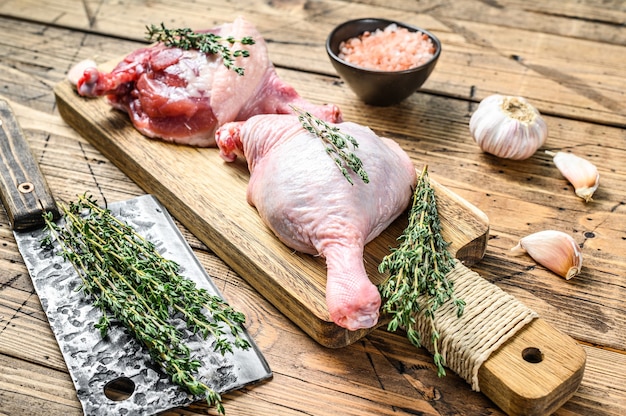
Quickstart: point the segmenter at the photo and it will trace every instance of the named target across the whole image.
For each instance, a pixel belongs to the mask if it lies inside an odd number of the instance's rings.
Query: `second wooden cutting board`
[[[262,222],[255,209],[246,203],[246,191],[249,175],[245,162],[225,163],[219,156],[217,149],[203,149],[171,144],[146,138],[134,129],[126,115],[111,108],[104,99],[90,99],[79,96],[67,80],[56,85],[54,91],[61,116],[103,154],[147,192],[156,195],[160,201],[173,215],[235,271],[305,332],[322,345],[334,348],[346,346],[366,335],[370,330],[349,331],[335,325],[330,318],[325,303],[326,266],[323,259],[296,252],[282,244]],[[451,242],[451,251],[468,266],[481,259],[485,252],[489,227],[488,219],[481,211],[441,185],[433,183],[438,201],[438,207],[446,240]],[[383,276],[376,271],[380,261],[396,243],[406,225],[406,217],[401,217],[379,237],[367,245],[365,252],[366,268],[374,284],[381,283]]]

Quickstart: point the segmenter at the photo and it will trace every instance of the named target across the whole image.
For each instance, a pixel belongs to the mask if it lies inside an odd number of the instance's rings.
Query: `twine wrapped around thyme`
[[[464,300],[465,304],[463,315],[458,316],[455,305],[449,301],[440,307],[434,317],[434,323],[439,333],[438,350],[448,367],[471,385],[473,390],[480,391],[478,380],[478,372],[481,366],[490,356],[495,351],[527,324],[539,316],[537,314],[515,298],[456,260],[454,268],[445,276],[454,284],[455,295]],[[417,329],[425,341],[424,346],[432,353],[434,349],[432,342],[428,342],[431,329],[429,318],[422,312],[416,314]]]
[[[431,353],[439,376],[445,376],[445,365],[464,378],[475,390],[479,390],[477,375],[480,367],[491,353],[537,315],[515,299],[464,266],[449,253],[447,244],[442,237],[434,190],[429,182],[426,166],[418,178],[408,218],[408,225],[399,240],[400,244],[383,259],[379,266],[379,272],[389,272],[389,276],[378,286],[383,299],[382,312],[389,317],[388,330],[404,329],[410,342],[417,347],[425,346]]]

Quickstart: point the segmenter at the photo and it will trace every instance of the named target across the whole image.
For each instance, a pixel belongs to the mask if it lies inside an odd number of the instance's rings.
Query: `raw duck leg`
[[[245,157],[251,174],[247,190],[247,201],[256,208],[264,222],[284,244],[298,251],[325,257],[327,267],[326,303],[332,320],[339,326],[352,330],[372,327],[377,323],[381,301],[379,292],[367,276],[363,261],[364,246],[378,235],[409,206],[416,179],[415,167],[407,154],[392,140],[379,137],[367,127],[347,122],[337,124],[341,131],[354,137],[360,143],[355,152],[362,161],[370,180],[367,184],[353,174],[354,186],[349,183],[326,152],[324,145],[318,137],[304,130],[296,115],[257,115],[244,122],[227,123],[216,132],[216,140],[222,157],[227,161],[233,161],[239,156]]]
[[[188,50],[166,47],[161,43],[132,52],[109,73],[100,72],[91,61],[78,63],[68,74],[68,78],[76,84],[78,93],[84,96],[107,96],[110,104],[117,109],[127,112],[135,128],[146,136],[176,143],[202,147],[215,146],[214,133],[219,126],[227,122],[244,120],[256,114],[275,113],[292,113],[291,104],[303,109],[327,121],[341,121],[341,111],[334,105],[315,105],[300,97],[294,88],[280,80],[269,58],[265,42],[255,26],[241,18],[208,31],[223,37],[232,36],[237,40],[249,35],[256,41],[254,45],[233,44],[233,49],[247,49],[251,56],[235,58],[235,65],[244,68],[244,75],[240,75],[224,66],[222,58],[217,55],[203,53],[197,50]]]

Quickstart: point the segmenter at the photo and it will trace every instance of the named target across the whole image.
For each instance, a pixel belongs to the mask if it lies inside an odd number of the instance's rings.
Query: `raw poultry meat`
[[[363,261],[364,245],[380,234],[409,204],[416,179],[415,169],[408,155],[392,140],[379,137],[369,128],[350,122],[336,124],[341,131],[357,139],[359,146],[354,152],[362,161],[371,182],[365,183],[353,173],[353,186],[344,177],[318,137],[305,130],[295,115],[257,115],[244,122],[227,123],[216,132],[216,140],[222,156],[226,161],[233,161],[239,156],[245,157],[251,174],[247,190],[247,201],[257,209],[264,222],[284,244],[298,251],[324,257],[327,266],[326,303],[331,318],[337,325],[352,330],[372,327],[377,323],[381,301],[379,292],[368,278]]]
[[[281,80],[269,59],[265,42],[255,27],[241,17],[231,23],[225,24],[209,31],[224,38],[230,35],[237,39],[253,37],[255,45],[234,44],[233,49],[247,49],[251,56],[235,58],[235,65],[244,68],[244,75],[240,75],[225,66],[221,57],[196,50],[185,50],[166,46],[161,43],[137,50],[130,54],[109,73],[101,72],[92,64],[80,63],[68,73],[68,78],[76,83],[78,93],[84,96],[106,96],[113,107],[127,112],[137,130],[147,136],[177,143],[203,147],[215,146],[214,135],[216,128],[227,122],[246,119],[253,115],[269,113],[292,113],[291,105],[296,105],[325,120],[334,122],[342,120],[340,110],[334,105],[314,105],[300,97],[296,90]]]

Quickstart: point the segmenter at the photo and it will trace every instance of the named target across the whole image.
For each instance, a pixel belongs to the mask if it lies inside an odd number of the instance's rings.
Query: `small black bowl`
[[[441,43],[434,35],[427,31],[410,25],[385,19],[373,18],[362,18],[345,22],[335,28],[330,34],[326,42],[326,50],[335,69],[340,76],[349,86],[359,98],[367,104],[378,106],[387,106],[399,103],[419,89],[427,79],[433,70],[441,53]],[[372,32],[378,29],[383,29],[393,23],[410,31],[419,31],[430,37],[436,50],[432,58],[426,63],[420,66],[406,70],[398,71],[382,71],[366,69],[349,63],[339,58],[339,47],[341,42],[360,35],[367,31]]]

